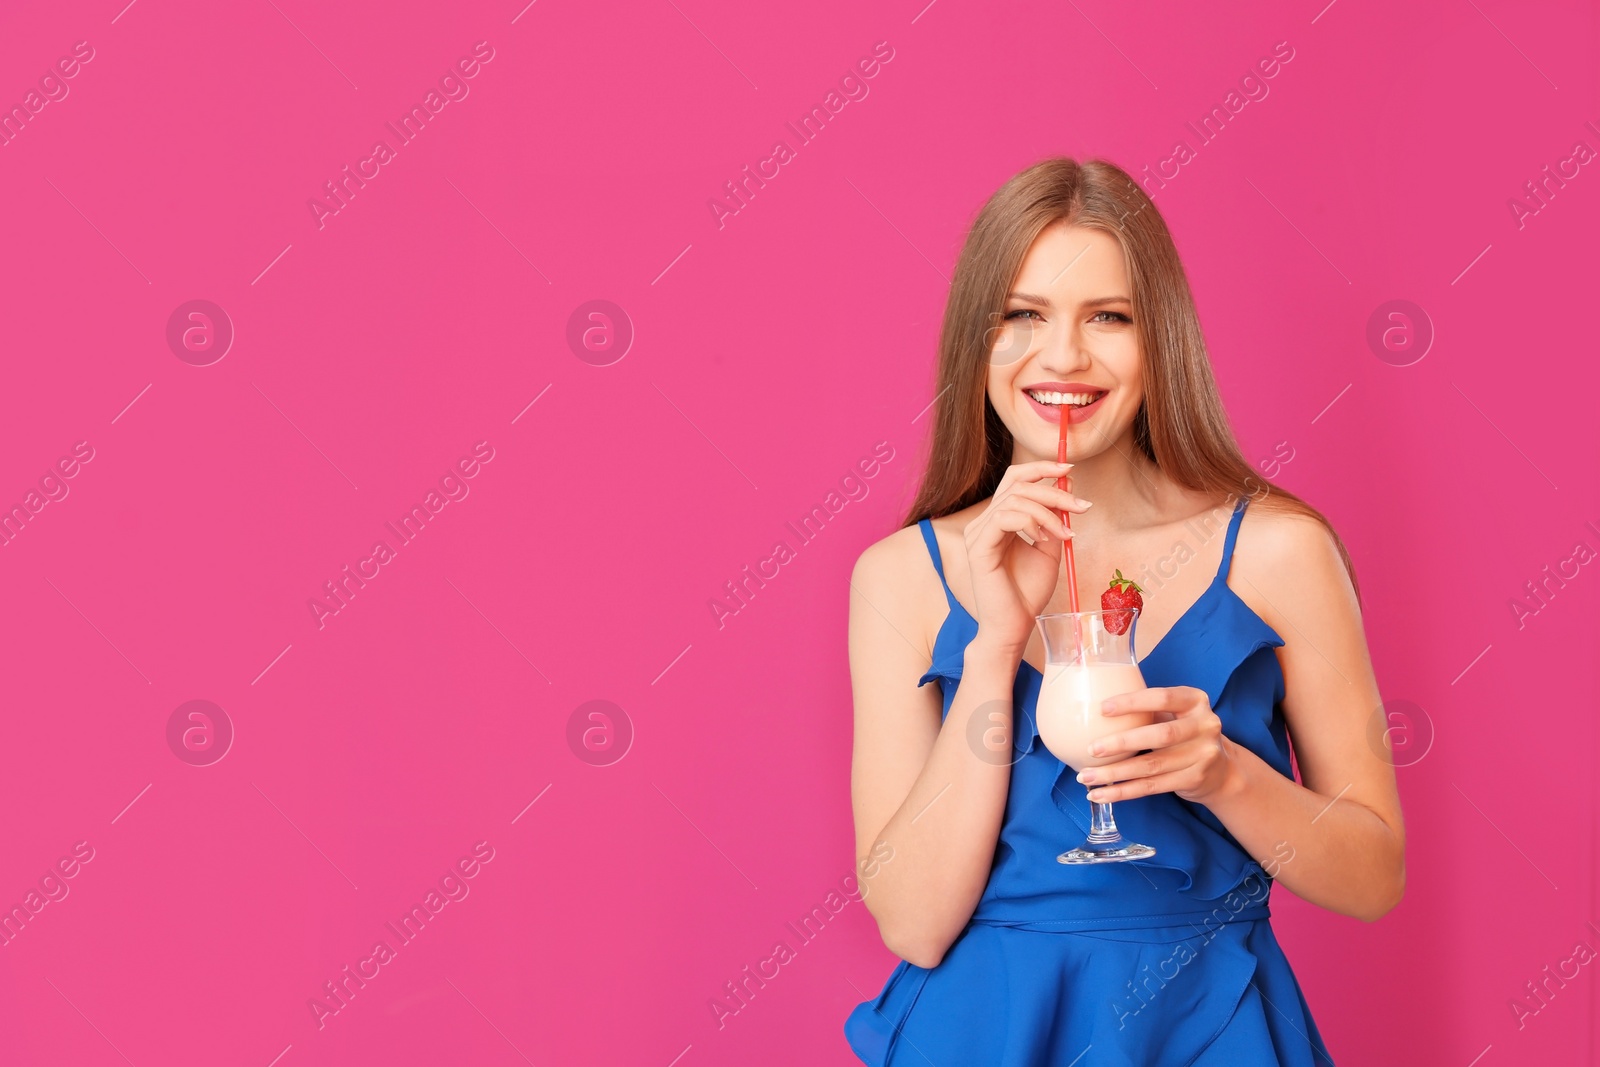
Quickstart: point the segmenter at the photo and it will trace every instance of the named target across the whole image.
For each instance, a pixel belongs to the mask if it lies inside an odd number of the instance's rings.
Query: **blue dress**
[[[857,1006],[844,1024],[846,1038],[861,1061],[874,1067],[933,1064],[937,1067],[1234,1067],[1272,1064],[1329,1067],[1333,1064],[1269,920],[1270,878],[1207,808],[1167,792],[1115,803],[1115,818],[1124,837],[1157,848],[1149,860],[1078,866],[1058,864],[1056,855],[1083,842],[1091,822],[1085,787],[1041,742],[1033,719],[1042,676],[1024,660],[1014,685],[1014,765],[990,877],[972,918],[937,966],[929,970],[901,961],[876,997]],[[1229,738],[1291,777],[1289,743],[1282,711],[1284,680],[1275,652],[1285,641],[1229,588],[1226,580],[1246,499],[1240,498],[1228,525],[1220,570],[1204,593],[1139,665],[1149,687],[1187,685],[1205,690]],[[949,590],[931,523],[919,523],[949,602],[949,613],[936,638],[931,667],[918,684],[938,680],[947,716],[962,674],[964,650],[978,626]]]

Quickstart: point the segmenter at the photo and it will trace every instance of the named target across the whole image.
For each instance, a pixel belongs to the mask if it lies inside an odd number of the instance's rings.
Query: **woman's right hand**
[[[1042,611],[1054,591],[1060,572],[1063,541],[1072,534],[1058,513],[1062,509],[1081,514],[1090,504],[1056,487],[1055,481],[1073,465],[1044,460],[1008,466],[987,508],[966,526],[964,537],[979,633],[976,639],[1020,657],[1034,627],[1034,617]],[[1018,534],[1026,533],[1032,544]]]

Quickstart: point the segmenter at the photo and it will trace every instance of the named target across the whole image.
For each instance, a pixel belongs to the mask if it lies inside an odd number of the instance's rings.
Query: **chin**
[[[1086,422],[1071,424],[1068,462],[1078,463],[1091,459],[1112,448],[1131,432],[1133,419],[1114,421],[1102,415]],[[1028,426],[1023,434],[1017,434],[1013,429],[1013,440],[1025,451],[1045,460],[1055,460],[1058,453],[1059,431],[1055,426],[1042,430],[1036,426]]]

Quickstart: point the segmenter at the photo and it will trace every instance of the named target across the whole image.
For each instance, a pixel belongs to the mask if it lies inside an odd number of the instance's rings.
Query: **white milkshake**
[[[1159,721],[1156,712],[1146,712],[1108,716],[1101,712],[1101,702],[1111,697],[1147,688],[1137,665],[1130,662],[1091,662],[1066,666],[1046,665],[1036,707],[1037,725],[1041,739],[1055,756],[1075,770],[1105,765],[1127,758],[1132,752],[1093,758],[1087,748],[1092,742],[1111,735]]]

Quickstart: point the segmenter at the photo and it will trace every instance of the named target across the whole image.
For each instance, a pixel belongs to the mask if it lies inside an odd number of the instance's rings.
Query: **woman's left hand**
[[[1173,792],[1183,799],[1202,803],[1222,792],[1235,781],[1238,770],[1234,743],[1223,734],[1220,721],[1203,690],[1186,686],[1150,688],[1109,698],[1103,705],[1104,714],[1112,716],[1154,712],[1167,714],[1166,720],[1130,728],[1096,741],[1089,749],[1093,756],[1127,757],[1101,767],[1086,768],[1076,779],[1091,787],[1090,801],[1112,802],[1163,792]]]

